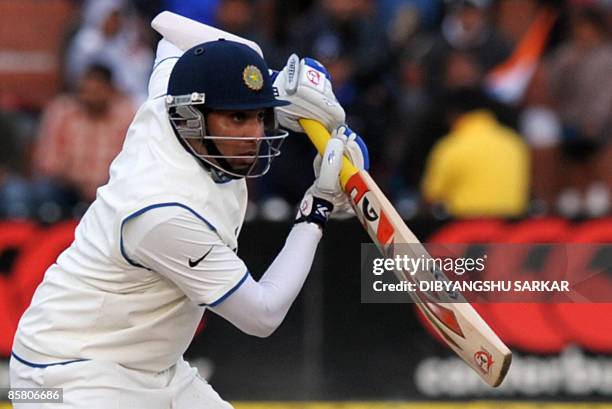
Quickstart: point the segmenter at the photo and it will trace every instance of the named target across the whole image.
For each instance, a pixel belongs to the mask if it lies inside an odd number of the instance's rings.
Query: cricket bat
[[[488,384],[494,387],[500,385],[508,371],[512,356],[511,352],[470,304],[459,293],[433,292],[416,292],[409,292],[415,303],[449,347],[475,371]],[[422,256],[430,257],[425,248],[411,231],[368,173],[357,168],[344,156],[340,179],[341,186],[349,197],[358,218],[384,257],[393,258],[397,255],[418,258]],[[323,153],[330,136],[329,132],[317,121],[301,119],[300,123],[319,153]],[[418,287],[418,281],[448,280],[444,273],[437,271],[420,270],[413,275],[396,269],[395,274],[400,281],[414,282]]]

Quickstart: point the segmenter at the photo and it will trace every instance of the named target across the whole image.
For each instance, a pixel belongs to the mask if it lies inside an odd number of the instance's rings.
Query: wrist
[[[291,231],[294,233],[292,234],[301,235],[313,236],[320,240],[322,236],[323,229],[317,224],[313,223],[300,223],[298,224],[294,224]]]
[[[333,210],[334,206],[332,202],[323,198],[315,196],[314,197],[309,191],[302,200],[295,220],[295,224],[306,223],[317,225],[320,229],[323,229]]]

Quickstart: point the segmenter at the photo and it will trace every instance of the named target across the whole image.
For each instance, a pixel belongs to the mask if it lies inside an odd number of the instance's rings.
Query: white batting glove
[[[338,202],[346,195],[341,190],[338,178],[342,165],[342,160],[344,148],[344,143],[339,139],[330,139],[327,144],[325,152],[321,161],[319,173],[313,185],[307,190],[301,203],[296,218],[295,223],[313,223],[323,228]]]
[[[331,132],[331,139],[340,139],[345,146],[344,149],[344,153],[357,168],[361,170],[369,171],[369,152],[367,146],[361,137],[357,134],[345,124],[338,127]],[[315,177],[318,177],[318,173],[321,165],[321,156],[317,155],[314,159],[313,166]]]
[[[292,103],[289,105],[275,108],[277,118],[282,127],[298,132],[304,132],[298,120],[303,118],[316,120],[320,122],[330,131],[345,122],[345,114],[344,110],[337,100],[333,92],[329,73],[322,64],[311,58],[304,58],[300,60],[296,54],[292,54],[289,58],[286,65],[276,76],[273,83],[278,98]]]
[[[335,129],[331,134],[332,140],[337,139],[343,142],[344,148],[343,152],[356,167],[361,170],[369,170],[369,154],[367,146],[361,137],[354,132],[346,125],[342,125]],[[335,200],[334,215],[340,218],[354,216],[354,212],[351,205],[349,197],[343,191]],[[315,177],[319,177],[319,171],[322,159],[320,155],[314,157],[313,166]]]

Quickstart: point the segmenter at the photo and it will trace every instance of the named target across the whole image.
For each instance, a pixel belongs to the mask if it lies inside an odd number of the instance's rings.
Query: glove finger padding
[[[299,123],[299,119],[311,119],[319,121],[330,131],[345,122],[345,114],[344,110],[337,100],[332,89],[331,78],[325,67],[315,60],[310,58],[300,59],[294,54],[289,57],[287,64],[276,76],[273,86],[276,90],[278,99],[289,101],[290,105],[275,108],[276,115],[281,126],[297,132],[305,132]]]
[[[330,141],[340,141],[343,147],[343,155],[347,156],[352,163],[360,170],[369,170],[369,153],[367,147],[361,137],[354,132],[345,124],[333,130]],[[354,212],[348,195],[341,191],[334,199],[334,210],[333,215],[341,218],[354,216]],[[317,180],[322,176],[321,169],[325,161],[323,161],[321,155],[317,155],[313,162],[314,173]]]
[[[339,139],[330,139],[326,146],[326,150],[324,154],[324,160],[321,161],[320,171],[314,185],[315,191],[325,195],[330,195],[334,196],[341,192],[341,189],[339,181],[339,176],[342,166],[342,160],[345,144]]]
[[[362,138],[353,131],[347,125],[342,125],[334,130],[331,135],[332,139],[337,139],[342,140],[345,146],[344,153],[353,164],[360,170],[369,170],[369,153],[366,145]],[[315,177],[318,177],[321,164],[321,155],[316,155],[313,161],[313,166]]]

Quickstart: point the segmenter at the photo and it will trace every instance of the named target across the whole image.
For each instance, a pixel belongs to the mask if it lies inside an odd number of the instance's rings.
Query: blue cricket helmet
[[[204,94],[204,107],[215,110],[242,110],[266,108],[271,108],[288,104],[288,102],[276,99],[274,93],[268,67],[265,61],[256,51],[241,43],[221,39],[221,40],[200,44],[186,51],[178,60],[171,73],[169,80],[167,94],[172,96],[187,95],[195,92]]]
[[[267,64],[259,54],[246,45],[236,42],[224,40],[220,40],[200,44],[186,51],[176,63],[170,75],[166,99],[166,107],[170,122],[184,148],[199,160],[211,173],[216,180],[259,177],[267,172],[273,159],[280,155],[280,146],[289,133],[279,129],[274,113],[274,107],[288,105],[289,102],[276,99]],[[265,136],[242,136],[210,135],[207,129],[207,113],[220,110],[233,111],[266,110]],[[219,150],[216,141],[244,142],[249,140],[257,142],[257,152],[239,155],[229,155]],[[236,160],[252,160],[251,166],[238,168],[231,163]],[[207,151],[197,150],[189,140],[200,140]]]

